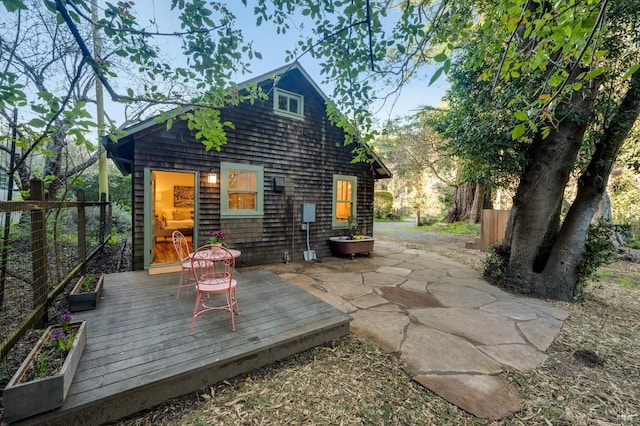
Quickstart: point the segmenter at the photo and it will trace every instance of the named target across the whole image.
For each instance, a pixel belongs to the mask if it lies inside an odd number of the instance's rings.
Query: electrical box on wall
[[[272,187],[274,192],[283,192],[285,188],[284,177],[281,177],[277,176],[272,178]]]
[[[304,203],[302,206],[302,222],[305,223],[311,223],[316,221],[316,207],[315,203]]]

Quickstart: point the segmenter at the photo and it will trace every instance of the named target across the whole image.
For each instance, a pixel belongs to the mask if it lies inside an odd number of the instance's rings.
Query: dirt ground
[[[517,387],[523,406],[522,411],[498,422],[490,422],[473,417],[412,381],[396,354],[385,353],[368,341],[354,335],[337,340],[330,346],[318,347],[261,369],[180,398],[168,401],[162,405],[113,424],[120,425],[283,425],[341,424],[404,425],[426,424],[450,425],[640,425],[640,407],[638,400],[640,385],[640,265],[626,262],[618,262],[600,269],[601,279],[588,285],[585,302],[572,304],[553,302],[571,313],[563,328],[547,352],[549,359],[535,370],[528,372],[506,372],[501,375]],[[380,239],[401,239],[407,246],[435,251],[481,270],[484,255],[476,250],[462,249],[469,236],[422,235],[422,240],[413,240],[393,229],[385,236],[382,231],[374,235]],[[15,370],[23,352],[31,346],[26,338],[21,345],[0,363],[1,389]],[[105,253],[97,262],[104,267],[113,263]]]

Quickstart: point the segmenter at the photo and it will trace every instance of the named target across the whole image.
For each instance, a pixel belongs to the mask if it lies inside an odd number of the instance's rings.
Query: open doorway
[[[196,174],[188,172],[178,172],[153,170],[152,175],[152,183],[151,187],[152,195],[152,216],[153,220],[151,238],[152,256],[151,265],[156,266],[177,263],[179,260],[172,242],[173,231],[178,230],[184,234],[193,249],[193,237],[196,231],[195,212],[197,194],[196,193]]]

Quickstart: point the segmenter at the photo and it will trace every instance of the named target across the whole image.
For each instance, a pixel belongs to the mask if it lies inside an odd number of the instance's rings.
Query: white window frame
[[[221,172],[220,189],[220,205],[221,218],[262,218],[264,215],[264,174],[262,166],[235,163],[221,162],[220,167]],[[256,209],[229,209],[229,174],[231,171],[252,172],[256,172]]]
[[[337,229],[347,229],[349,225],[348,221],[344,222],[339,222],[336,217],[337,211],[337,201],[345,201],[343,200],[338,200],[338,181],[346,181],[351,182],[352,191],[351,208],[351,216],[357,216],[357,177],[355,176],[334,174],[333,177],[332,202],[332,228]]]
[[[302,95],[287,91],[279,88],[275,88],[273,97],[274,107],[274,113],[277,115],[298,119],[304,119],[304,98]],[[283,110],[279,108],[279,97],[287,97],[287,105],[289,105],[291,99],[295,99],[298,103],[298,112],[293,112],[289,110]]]

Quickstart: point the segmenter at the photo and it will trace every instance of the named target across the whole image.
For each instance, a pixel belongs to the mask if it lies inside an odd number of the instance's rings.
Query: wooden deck
[[[73,320],[87,319],[88,333],[86,347],[65,403],[60,409],[25,420],[24,424],[98,424],[115,420],[158,404],[170,398],[186,394],[260,367],[347,334],[351,317],[268,271],[237,273],[240,315],[236,317],[236,331],[232,333],[229,314],[223,311],[206,313],[197,319],[194,336],[188,335],[195,296],[195,290],[182,291],[180,300],[174,299],[179,273],[149,275],[143,271],[106,275],[102,301],[97,309],[73,314]]]

